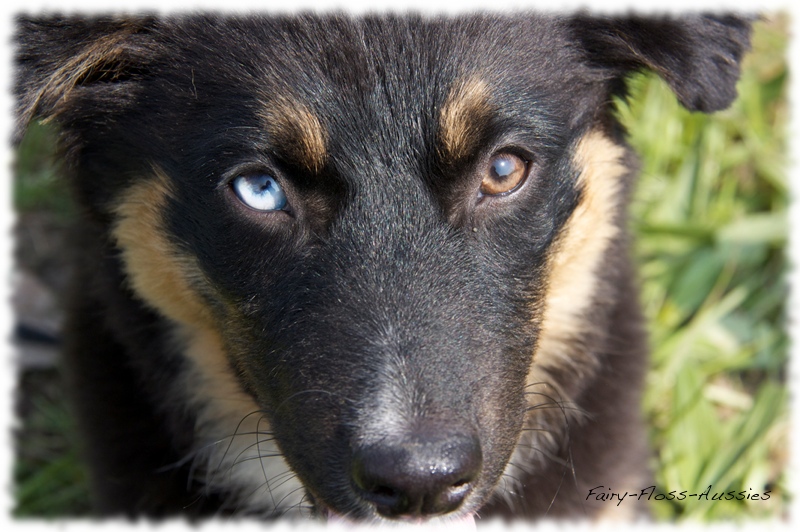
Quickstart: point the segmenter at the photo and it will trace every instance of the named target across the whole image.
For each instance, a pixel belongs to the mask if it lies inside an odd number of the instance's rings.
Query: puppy
[[[638,406],[646,352],[626,236],[626,205],[637,166],[614,114],[613,98],[624,95],[626,76],[639,69],[654,69],[691,111],[713,112],[731,104],[750,25],[735,16],[692,16],[680,18],[553,16],[518,14],[445,17],[312,15],[235,17],[203,16],[18,19],[16,90],[20,131],[33,119],[51,122],[58,131],[64,173],[81,208],[74,245],[79,255],[67,326],[66,375],[84,440],[97,512],[102,515],[299,515],[373,522],[471,523],[476,515],[601,517],[589,490],[599,485],[639,489],[648,481],[647,454]],[[613,512],[644,512],[643,503],[629,503]]]

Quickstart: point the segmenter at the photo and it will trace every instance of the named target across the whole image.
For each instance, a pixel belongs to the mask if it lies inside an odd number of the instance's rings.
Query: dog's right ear
[[[752,18],[729,15],[720,16],[702,15],[691,15],[679,17],[652,17],[648,16],[602,17],[580,15],[569,19],[568,24],[574,40],[579,43],[591,64],[604,69],[623,86],[625,76],[634,70],[649,69],[655,72],[667,82],[684,106],[693,111],[711,112],[727,108],[736,97],[736,83],[739,77],[741,59],[749,48]]]
[[[76,107],[71,104],[74,99],[89,98],[95,111],[119,109],[126,101],[125,84],[132,82],[146,74],[147,66],[155,56],[155,46],[150,35],[154,20],[145,17],[119,19],[115,18],[50,17],[33,19],[21,18],[16,19],[15,83],[16,111],[15,143],[19,141],[31,120],[38,119],[49,121]]]

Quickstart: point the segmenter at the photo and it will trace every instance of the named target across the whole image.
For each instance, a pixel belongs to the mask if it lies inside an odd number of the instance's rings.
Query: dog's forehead
[[[541,82],[571,74],[565,71],[563,59],[572,57],[572,48],[565,24],[559,18],[536,16],[497,16],[475,15],[462,17],[425,18],[410,16],[352,18],[334,16],[236,19],[226,29],[226,38],[240,63],[253,58],[269,87],[278,89],[287,84],[306,94],[321,95],[320,85],[336,89],[339,95],[379,96],[378,89],[388,98],[400,96],[410,82],[418,82],[418,89],[437,92],[467,73],[476,72],[506,83],[523,78],[536,78]]]
[[[359,155],[378,160],[390,153],[424,154],[432,148],[454,159],[469,151],[478,126],[493,110],[510,114],[524,110],[532,121],[537,112],[546,116],[552,109],[569,110],[578,106],[563,105],[564,89],[582,74],[563,28],[555,18],[478,16],[428,19],[419,17],[308,17],[264,18],[228,21],[228,26],[214,31],[226,31],[227,84],[245,86],[260,127],[267,133],[272,150],[313,172],[320,169],[330,157]],[[208,77],[220,69],[219,61],[209,62]],[[195,83],[201,84],[203,71],[197,71]],[[209,29],[197,27],[198,34]]]

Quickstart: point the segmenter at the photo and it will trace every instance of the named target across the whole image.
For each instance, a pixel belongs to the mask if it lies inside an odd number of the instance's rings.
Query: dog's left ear
[[[73,17],[48,16],[40,18],[19,17],[16,22],[15,82],[12,89],[17,97],[15,143],[19,141],[28,125],[34,119],[50,120],[71,109],[75,119],[81,108],[92,114],[109,113],[121,110],[132,97],[132,88],[138,80],[147,76],[149,64],[156,61],[158,48],[153,37],[155,19],[149,16],[131,17]],[[75,97],[82,98],[82,105],[72,106],[71,102]]]
[[[697,15],[681,17],[646,17],[633,15],[625,17],[609,18],[579,15],[569,20],[569,26],[574,38],[580,45],[592,64],[607,69],[617,80],[623,80],[629,72],[646,68],[653,70],[667,82],[684,106],[693,111],[711,112],[727,108],[736,97],[736,82],[739,76],[741,58],[750,46],[751,18],[728,15],[723,16]]]

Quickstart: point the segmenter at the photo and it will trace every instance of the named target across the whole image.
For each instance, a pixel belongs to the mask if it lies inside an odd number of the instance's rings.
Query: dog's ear
[[[686,108],[694,111],[711,112],[723,109],[730,105],[736,97],[736,88],[742,56],[749,49],[752,18],[729,15],[722,16],[696,15],[675,18],[632,16],[613,18],[596,17],[580,15],[570,19],[569,24],[573,37],[581,46],[592,64],[608,70],[615,79],[621,80],[633,70],[651,69],[666,81]]]
[[[74,96],[90,98],[98,110],[122,108],[128,98],[123,85],[145,76],[148,64],[154,57],[154,45],[149,34],[152,28],[152,18],[65,18],[53,17],[40,19],[18,18],[16,26],[16,72],[14,88],[17,103],[15,140],[19,140],[30,121],[37,118],[49,121],[69,108]]]

